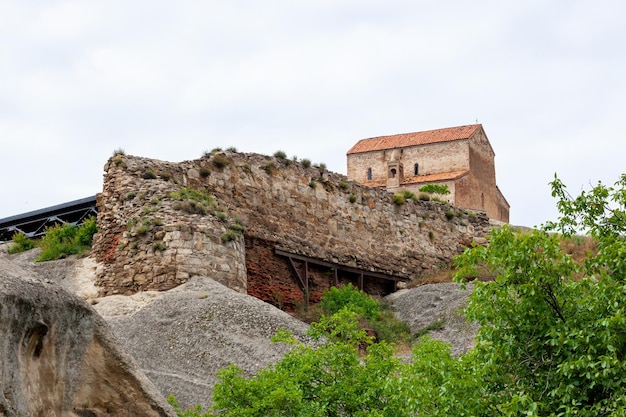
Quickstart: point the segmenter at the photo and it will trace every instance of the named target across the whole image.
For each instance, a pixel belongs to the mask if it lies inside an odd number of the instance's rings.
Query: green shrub
[[[445,215],[448,220],[452,220],[455,216],[455,215],[454,211],[450,210],[447,210],[445,213]]]
[[[163,180],[168,181],[171,179],[171,175],[168,171],[161,173],[160,175]]]
[[[430,201],[431,198],[429,194],[423,192],[418,195],[418,200],[425,201]]]
[[[311,167],[311,161],[308,159],[303,159],[302,158],[301,163],[304,168],[308,168]]]
[[[210,175],[210,169],[209,169],[205,167],[201,167],[199,171],[201,177],[206,178]]]
[[[350,185],[346,182],[344,181],[340,181],[342,182],[339,182],[339,186],[342,190],[346,190],[349,186]]]
[[[179,403],[173,395],[169,395],[167,399],[168,402],[172,407],[179,417],[213,417],[216,415],[209,411],[203,411],[202,407],[201,405],[197,405],[185,411],[182,410]]]
[[[269,175],[274,175],[276,172],[276,168],[275,164],[271,161],[268,161],[265,166],[264,168],[265,172]]]
[[[173,207],[176,210],[182,211],[189,214],[194,214],[207,215],[207,208],[202,203],[192,200],[187,201],[179,202],[174,204]]]
[[[399,192],[398,192],[394,194],[393,199],[394,204],[399,205],[401,205],[405,203],[406,201],[406,199],[403,193]]]
[[[394,203],[397,205],[401,205],[405,203],[407,199],[417,200],[418,197],[413,193],[407,190],[400,190],[394,194]]]
[[[211,161],[214,166],[219,169],[223,169],[224,168],[230,164],[230,161],[226,156],[222,155],[215,155],[212,159]]]
[[[287,157],[286,153],[280,149],[273,154],[273,156],[279,159],[286,159]]]
[[[443,329],[445,325],[445,319],[441,319],[431,323],[417,331],[413,336],[416,339],[426,335],[431,331],[434,330],[439,330]]]
[[[11,254],[20,253],[32,249],[36,246],[36,242],[28,237],[23,233],[21,232],[16,234],[12,238],[12,244],[8,248],[8,253]]]
[[[243,232],[245,230],[245,226],[239,223],[234,223],[230,225],[229,224],[229,229],[235,231],[239,232]]]
[[[237,148],[233,146],[226,148],[226,151],[229,152],[234,153],[238,152]]]
[[[41,240],[41,245],[42,251],[40,255],[36,260],[37,262],[60,259],[72,254],[80,254],[90,249],[92,243],[93,235],[97,232],[97,228],[95,218],[91,217],[78,226],[68,224],[62,225],[57,225],[47,228],[44,236]]]
[[[436,194],[445,195],[450,194],[450,191],[447,185],[437,184],[427,184],[419,188],[419,191],[422,192]]]
[[[155,242],[152,247],[153,252],[159,251],[161,252],[165,250],[166,248],[166,247],[165,243],[161,242]]]
[[[126,155],[125,150],[121,148],[118,148],[113,151],[113,156],[122,156]]]
[[[176,192],[171,192],[168,197],[178,200],[192,200],[202,204],[208,207],[214,207],[216,203],[212,195],[206,192],[200,191],[190,188],[185,187]]]
[[[380,317],[381,306],[379,302],[349,283],[348,285],[341,287],[332,287],[323,293],[320,305],[324,312],[331,315],[336,313],[340,310],[345,307],[363,317],[367,319],[376,319]]]
[[[156,179],[157,177],[156,173],[152,170],[153,169],[148,168],[144,171],[143,176],[143,178],[146,179]]]
[[[219,211],[215,213],[215,215],[218,219],[222,221],[226,221],[228,218],[228,216],[226,212]]]
[[[130,200],[134,198],[135,198],[136,194],[136,192],[132,191],[128,193],[127,194],[125,198],[126,200]]]
[[[317,187],[317,183],[314,181],[310,181],[309,186],[310,188],[315,189]]]
[[[221,239],[222,243],[226,243],[235,240],[240,237],[240,233],[237,232],[233,230],[228,230],[221,235]]]

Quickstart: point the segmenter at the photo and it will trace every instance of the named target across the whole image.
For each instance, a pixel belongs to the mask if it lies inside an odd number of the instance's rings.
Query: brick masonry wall
[[[102,293],[128,293],[149,289],[166,289],[178,285],[194,275],[208,276],[240,291],[245,291],[267,301],[295,304],[302,294],[284,259],[273,254],[273,248],[278,247],[289,252],[358,268],[412,278],[448,262],[475,239],[481,239],[489,229],[489,222],[484,213],[473,213],[436,202],[410,201],[400,206],[393,204],[393,194],[381,189],[361,186],[342,175],[269,156],[226,152],[190,161],[173,163],[123,155],[115,156],[107,163],[103,191],[98,197],[100,233],[96,235],[94,247],[99,262],[98,281]],[[169,196],[185,187],[215,196],[216,206],[203,215],[186,213],[174,207],[180,201]],[[246,226],[244,237],[254,243],[246,245],[242,236],[224,244],[220,238],[237,220]],[[313,271],[311,300],[328,285],[328,271]],[[372,282],[371,292],[387,292],[382,284]]]

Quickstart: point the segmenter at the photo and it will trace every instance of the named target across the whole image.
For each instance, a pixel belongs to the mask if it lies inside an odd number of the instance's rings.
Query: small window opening
[[[397,172],[395,168],[392,168],[391,171],[391,177],[394,178],[395,178]]]
[[[419,165],[420,164],[416,163],[414,165],[414,174],[416,177],[419,173]]]
[[[368,168],[367,171],[367,180],[372,180],[372,168]]]

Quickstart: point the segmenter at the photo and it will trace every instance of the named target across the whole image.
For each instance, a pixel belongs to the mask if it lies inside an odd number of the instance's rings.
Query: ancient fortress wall
[[[284,159],[261,155],[226,152],[205,156],[198,160],[173,163],[123,155],[113,156],[106,165],[103,191],[98,197],[98,224],[101,231],[95,238],[94,250],[100,264],[97,283],[102,294],[127,293],[151,289],[163,290],[179,285],[193,275],[209,276],[232,288],[268,299],[274,292],[272,284],[297,297],[297,282],[291,277],[286,261],[273,254],[272,248],[338,264],[410,278],[446,263],[472,241],[484,237],[490,226],[485,213],[473,213],[437,202],[409,201],[399,206],[393,203],[393,194],[383,189],[366,187],[350,181],[344,176]],[[197,190],[197,195],[213,195],[215,203],[204,205],[189,197],[190,190]]]

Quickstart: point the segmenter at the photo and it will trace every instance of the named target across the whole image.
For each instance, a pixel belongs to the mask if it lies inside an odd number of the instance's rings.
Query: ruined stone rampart
[[[100,233],[96,237],[94,247],[100,265],[97,282],[103,294],[135,292],[139,290],[171,288],[184,282],[192,275],[207,275],[232,288],[244,292],[251,281],[246,272],[263,270],[261,263],[281,262],[269,258],[271,247],[338,264],[410,278],[447,263],[468,244],[488,233],[489,222],[484,213],[472,213],[437,202],[408,200],[405,204],[395,205],[392,194],[382,189],[361,186],[342,175],[276,157],[226,152],[209,155],[197,160],[174,163],[116,154],[105,166],[104,188],[98,199]],[[208,194],[214,196],[214,205],[198,201]],[[246,264],[246,251],[256,264]],[[256,286],[262,286],[267,279],[259,279],[254,280]],[[262,256],[253,253],[258,246],[264,250]],[[189,190],[197,190],[201,196],[189,196]],[[245,226],[245,241],[240,225]],[[271,279],[271,270],[264,273]],[[254,295],[255,289],[247,288]]]

